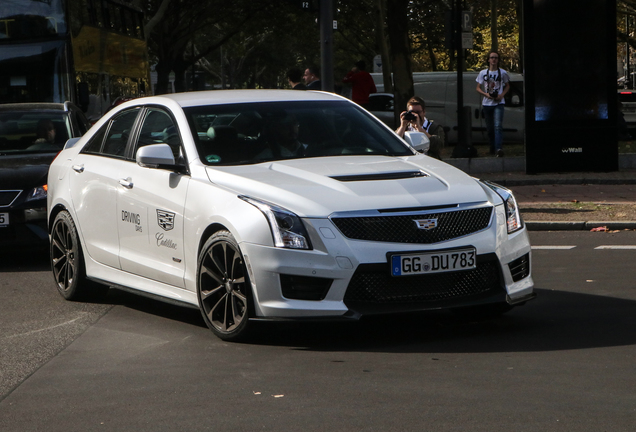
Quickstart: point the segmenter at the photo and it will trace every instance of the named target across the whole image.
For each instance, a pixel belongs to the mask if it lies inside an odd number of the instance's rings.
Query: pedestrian
[[[351,84],[352,88],[352,94],[351,99],[358,104],[366,108],[369,102],[369,94],[378,92],[377,91],[375,84],[370,74],[366,70],[366,63],[362,60],[355,63],[353,67],[342,80],[343,83]]]
[[[423,133],[429,138],[430,146],[427,155],[441,159],[441,148],[443,143],[441,138],[437,135],[432,135],[430,132],[433,121],[426,119],[425,101],[420,97],[414,95],[407,103],[407,110],[400,113],[400,125],[396,131],[396,134],[403,138],[406,131],[413,131]]]
[[[478,75],[476,80],[477,82],[476,91],[483,96],[482,102],[483,112],[489,140],[490,148],[490,153],[500,157],[504,157],[503,146],[503,121],[505,100],[504,98],[510,87],[509,83],[510,79],[508,73],[499,67],[500,61],[500,56],[498,52],[494,51],[490,51],[487,58],[488,68],[481,71]]]
[[[298,68],[293,68],[288,71],[287,76],[290,85],[292,89],[297,90],[305,90],[308,88],[302,82],[302,71]]]
[[[303,78],[306,84],[307,90],[321,90],[322,88],[320,77],[320,69],[316,66],[309,66],[305,71]]]

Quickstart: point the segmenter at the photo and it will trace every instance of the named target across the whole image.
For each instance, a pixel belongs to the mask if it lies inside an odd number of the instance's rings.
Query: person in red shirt
[[[361,60],[355,63],[354,67],[351,69],[343,79],[342,82],[352,85],[352,95],[351,99],[363,107],[366,107],[369,101],[369,94],[378,92],[377,90],[372,77],[365,69],[365,62]]]

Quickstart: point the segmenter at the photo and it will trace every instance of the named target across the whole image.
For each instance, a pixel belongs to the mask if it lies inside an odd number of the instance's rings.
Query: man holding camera
[[[403,138],[406,131],[414,131],[426,134],[430,141],[430,147],[427,154],[441,160],[440,149],[441,146],[437,135],[432,135],[430,132],[431,126],[433,122],[428,120],[425,116],[425,103],[423,99],[417,96],[413,96],[407,103],[407,111],[402,112],[400,115],[401,122],[399,128],[394,132]]]
[[[496,154],[497,157],[503,157],[503,136],[502,129],[505,101],[504,97],[509,90],[510,86],[509,82],[510,80],[508,73],[499,67],[499,63],[500,55],[495,51],[491,51],[488,55],[488,69],[482,70],[477,77],[477,82],[476,91],[484,96],[482,102],[484,117],[488,134],[491,154]]]

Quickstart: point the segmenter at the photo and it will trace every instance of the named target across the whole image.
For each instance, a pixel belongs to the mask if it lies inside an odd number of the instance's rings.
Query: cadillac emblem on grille
[[[163,230],[168,231],[174,229],[174,223],[175,213],[157,209],[157,220],[158,224]]]
[[[430,230],[435,228],[439,225],[438,224],[436,217],[435,219],[426,219],[414,220],[418,229],[426,230]]]

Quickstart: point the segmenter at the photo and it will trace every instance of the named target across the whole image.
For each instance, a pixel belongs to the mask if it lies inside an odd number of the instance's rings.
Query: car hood
[[[3,190],[21,190],[33,187],[41,186],[47,183],[47,176],[50,165],[57,153],[45,153],[41,154],[30,154],[0,155],[0,185]]]
[[[345,156],[290,160],[250,165],[226,167],[207,167],[209,181],[244,195],[268,201],[288,209],[303,217],[325,217],[335,212],[408,208],[483,202],[489,200],[484,190],[474,179],[463,172],[445,163],[422,155],[408,157],[360,156]]]

